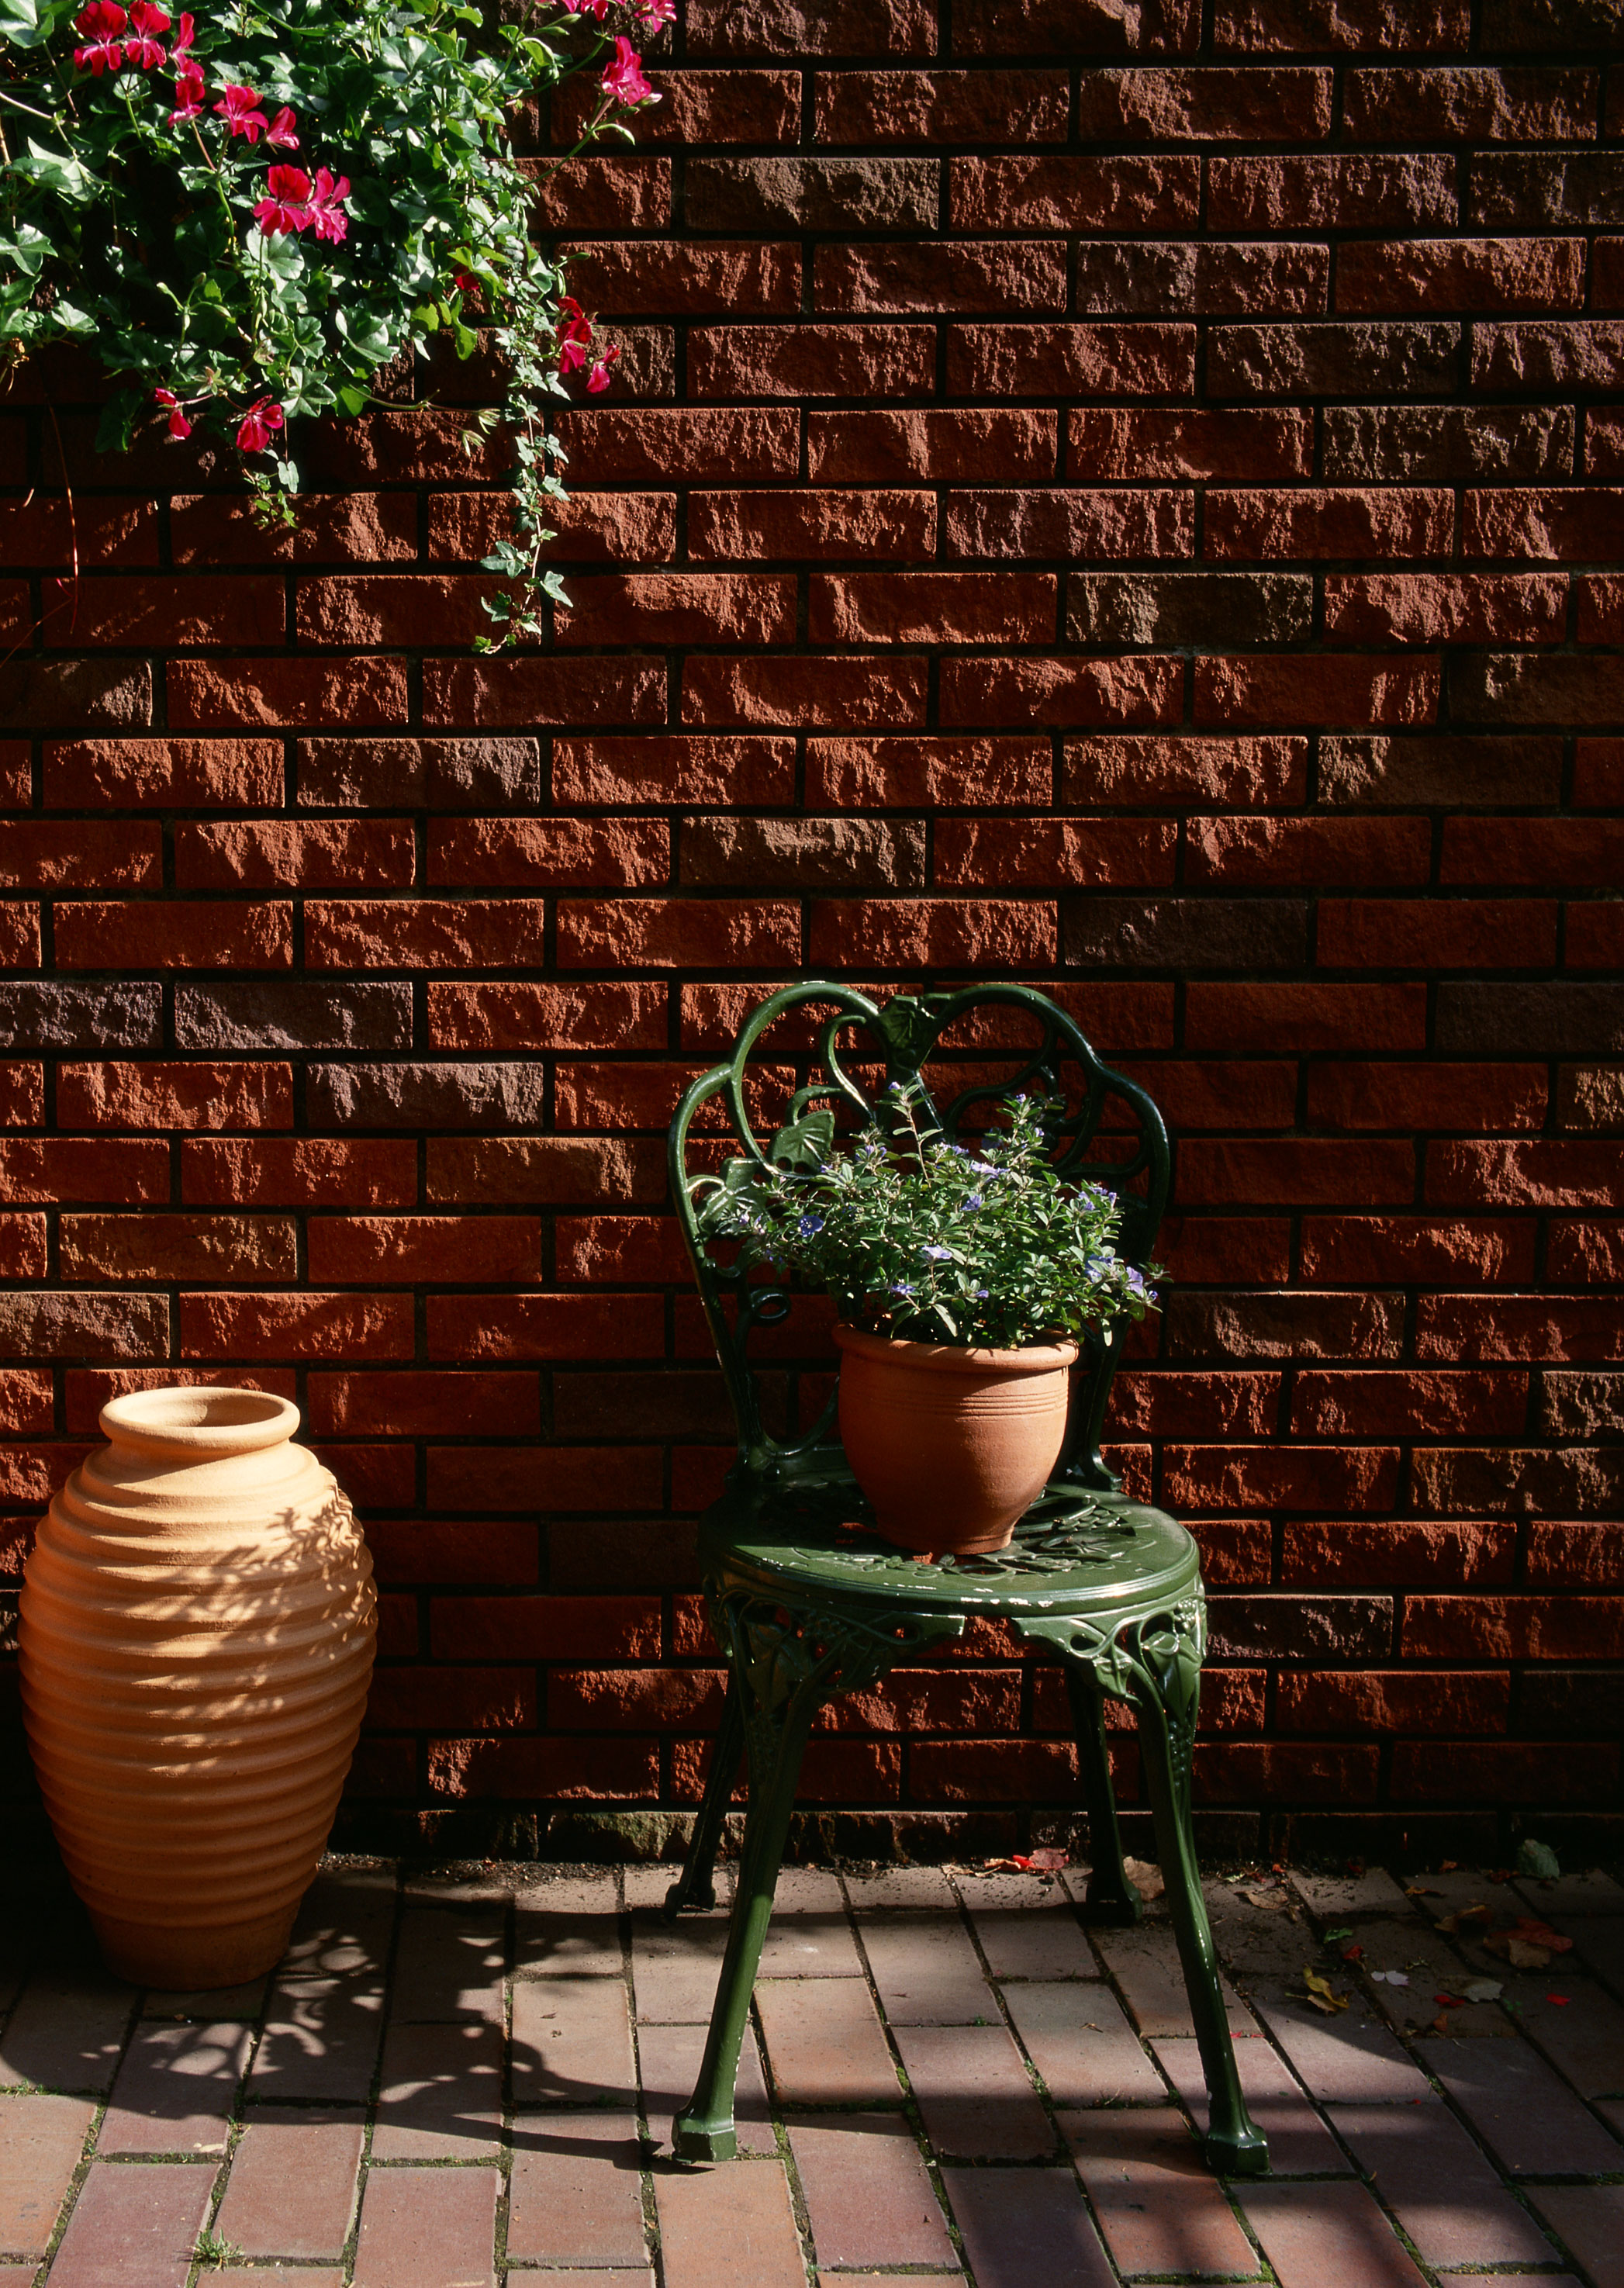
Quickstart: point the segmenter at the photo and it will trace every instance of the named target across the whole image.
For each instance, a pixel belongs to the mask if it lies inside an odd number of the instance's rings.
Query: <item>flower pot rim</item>
[[[181,1385],[125,1393],[107,1402],[99,1412],[99,1425],[104,1435],[114,1443],[154,1456],[193,1462],[206,1461],[265,1450],[292,1439],[300,1426],[299,1409],[289,1401],[269,1392],[227,1386]]]
[[[994,1373],[1010,1377],[1044,1374],[1072,1367],[1079,1356],[1079,1345],[1069,1338],[1056,1342],[1011,1348],[954,1345],[876,1335],[842,1320],[832,1330],[838,1347],[872,1359],[893,1358],[913,1369],[947,1373],[978,1374]]]

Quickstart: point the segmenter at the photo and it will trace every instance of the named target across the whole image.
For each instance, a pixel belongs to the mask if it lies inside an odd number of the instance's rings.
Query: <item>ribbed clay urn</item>
[[[299,1413],[289,1402],[256,1391],[202,1387],[154,1389],[114,1399],[99,1418],[110,1444],[91,1455],[51,1505],[26,1568],[20,1614],[20,1664],[26,1724],[39,1782],[73,1884],[89,1911],[110,1967],[138,1983],[186,1990],[242,1983],[278,1960],[324,1847],[356,1740],[372,1669],[376,1620],[370,1561],[349,1504],[329,1472],[293,1440]]]
[[[853,1473],[874,1507],[879,1533],[895,1545],[919,1554],[985,1554],[1007,1546],[1017,1521],[1043,1489],[1064,1443],[1074,1342],[1009,1349],[956,1347],[883,1338],[842,1323],[833,1331],[842,1354],[838,1408],[841,1440]]]

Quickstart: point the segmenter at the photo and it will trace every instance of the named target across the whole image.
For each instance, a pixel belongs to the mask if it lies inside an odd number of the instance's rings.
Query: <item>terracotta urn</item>
[[[841,1440],[854,1474],[875,1510],[879,1532],[896,1545],[923,1555],[986,1553],[1008,1546],[1016,1522],[1042,1491],[1064,1445],[1074,1342],[1007,1350],[931,1344],[879,1337],[843,1323],[833,1331],[842,1354],[838,1409]]]
[[[27,1565],[20,1615],[24,1719],[44,1798],[70,1875],[115,1973],[140,1983],[183,1990],[237,1984],[266,1971],[284,1952],[295,1913],[322,1853],[359,1731],[373,1663],[376,1614],[370,1560],[348,1501],[328,1470],[295,1442],[298,1410],[284,1399],[247,1389],[172,1387],[124,1394],[102,1409],[99,1426],[111,1442],[91,1456],[52,1503]]]

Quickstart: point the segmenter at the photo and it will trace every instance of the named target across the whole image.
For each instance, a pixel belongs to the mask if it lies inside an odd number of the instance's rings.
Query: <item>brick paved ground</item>
[[[664,2157],[671,2112],[692,2083],[720,1950],[721,1914],[665,1928],[654,1912],[671,1871],[492,1869],[470,1880],[348,1863],[328,1869],[279,1973],[242,1992],[142,1995],[102,1977],[70,1902],[39,1880],[14,1876],[0,2005],[0,2282],[66,2288],[187,2288],[221,2258],[264,2288],[489,2288],[558,2275],[566,2288],[803,2288],[846,2276],[972,2280],[976,2288],[1093,2288],[1121,2279],[1273,2278],[1284,2288],[1486,2287],[1485,2275],[1620,2288],[1624,2256],[1624,1889],[1601,1874],[1535,1886],[1451,1871],[1406,1892],[1386,1875],[1212,1882],[1245,2083],[1274,2148],[1274,2180],[1224,2188],[1204,2173],[1191,2135],[1201,2085],[1165,1919],[1134,1933],[1084,1933],[1071,1903],[1077,1879],[916,1871],[871,1877],[786,1872],[741,2081],[742,2159],[709,2173],[680,2171]],[[1572,1950],[1517,1970],[1438,1924],[1480,1902],[1500,1927],[1533,1914],[1572,1938]],[[1350,2001],[1327,2017],[1303,1998],[1310,1966]]]

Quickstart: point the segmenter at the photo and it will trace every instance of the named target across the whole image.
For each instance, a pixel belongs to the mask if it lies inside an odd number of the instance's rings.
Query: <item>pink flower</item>
[[[75,28],[85,37],[86,44],[74,50],[75,65],[100,77],[104,71],[116,73],[123,62],[123,51],[118,37],[125,29],[127,20],[124,9],[115,0],[91,0],[75,19]]]
[[[560,314],[564,322],[558,341],[558,370],[566,374],[578,369],[586,363],[593,330],[575,298],[566,295],[561,298]]]
[[[282,407],[267,395],[260,398],[250,406],[237,431],[235,441],[239,449],[246,453],[261,451],[268,449],[273,433],[283,427],[284,419]]]
[[[257,143],[260,132],[267,128],[268,123],[264,114],[257,108],[259,99],[256,93],[246,86],[232,83],[226,87],[223,99],[212,107],[226,119],[231,136],[245,135],[251,146]]]
[[[558,0],[566,13],[582,15],[591,14],[598,23],[602,24],[607,12],[608,0]]]
[[[153,392],[154,401],[161,406],[169,408],[168,433],[172,440],[183,440],[191,434],[193,426],[183,409],[179,400],[173,392],[159,387]]]
[[[326,167],[318,168],[313,190],[310,195],[309,214],[317,239],[337,243],[347,235],[348,219],[341,203],[349,194],[351,185],[347,177],[334,178]]]
[[[195,119],[202,115],[205,93],[204,75],[200,67],[190,61],[184,61],[178,69],[176,85],[177,105],[168,116],[170,123]]]
[[[302,231],[310,226],[313,218],[308,203],[313,191],[309,177],[300,169],[286,164],[271,166],[267,178],[267,194],[254,209],[254,218],[265,236]]]
[[[265,137],[268,145],[280,148],[297,149],[299,146],[299,139],[296,131],[297,124],[296,115],[290,107],[283,106],[266,129]]]
[[[655,36],[663,28],[675,21],[676,14],[675,0],[637,0],[635,12],[640,23],[649,35]]]
[[[600,356],[592,365],[587,385],[589,393],[601,393],[611,386],[611,366],[620,358],[621,351],[617,345],[610,344],[606,346]]]
[[[660,99],[643,75],[643,59],[627,38],[617,36],[614,44],[614,61],[609,65],[598,84],[611,99],[630,110],[638,103],[658,103]]]
[[[143,69],[154,68],[164,61],[165,51],[157,35],[168,29],[170,20],[165,12],[150,0],[136,0],[130,12],[134,36],[125,39],[125,58]]]
[[[177,60],[187,53],[194,44],[194,19],[191,14],[183,12],[179,19],[179,32],[171,44],[171,57]]]

